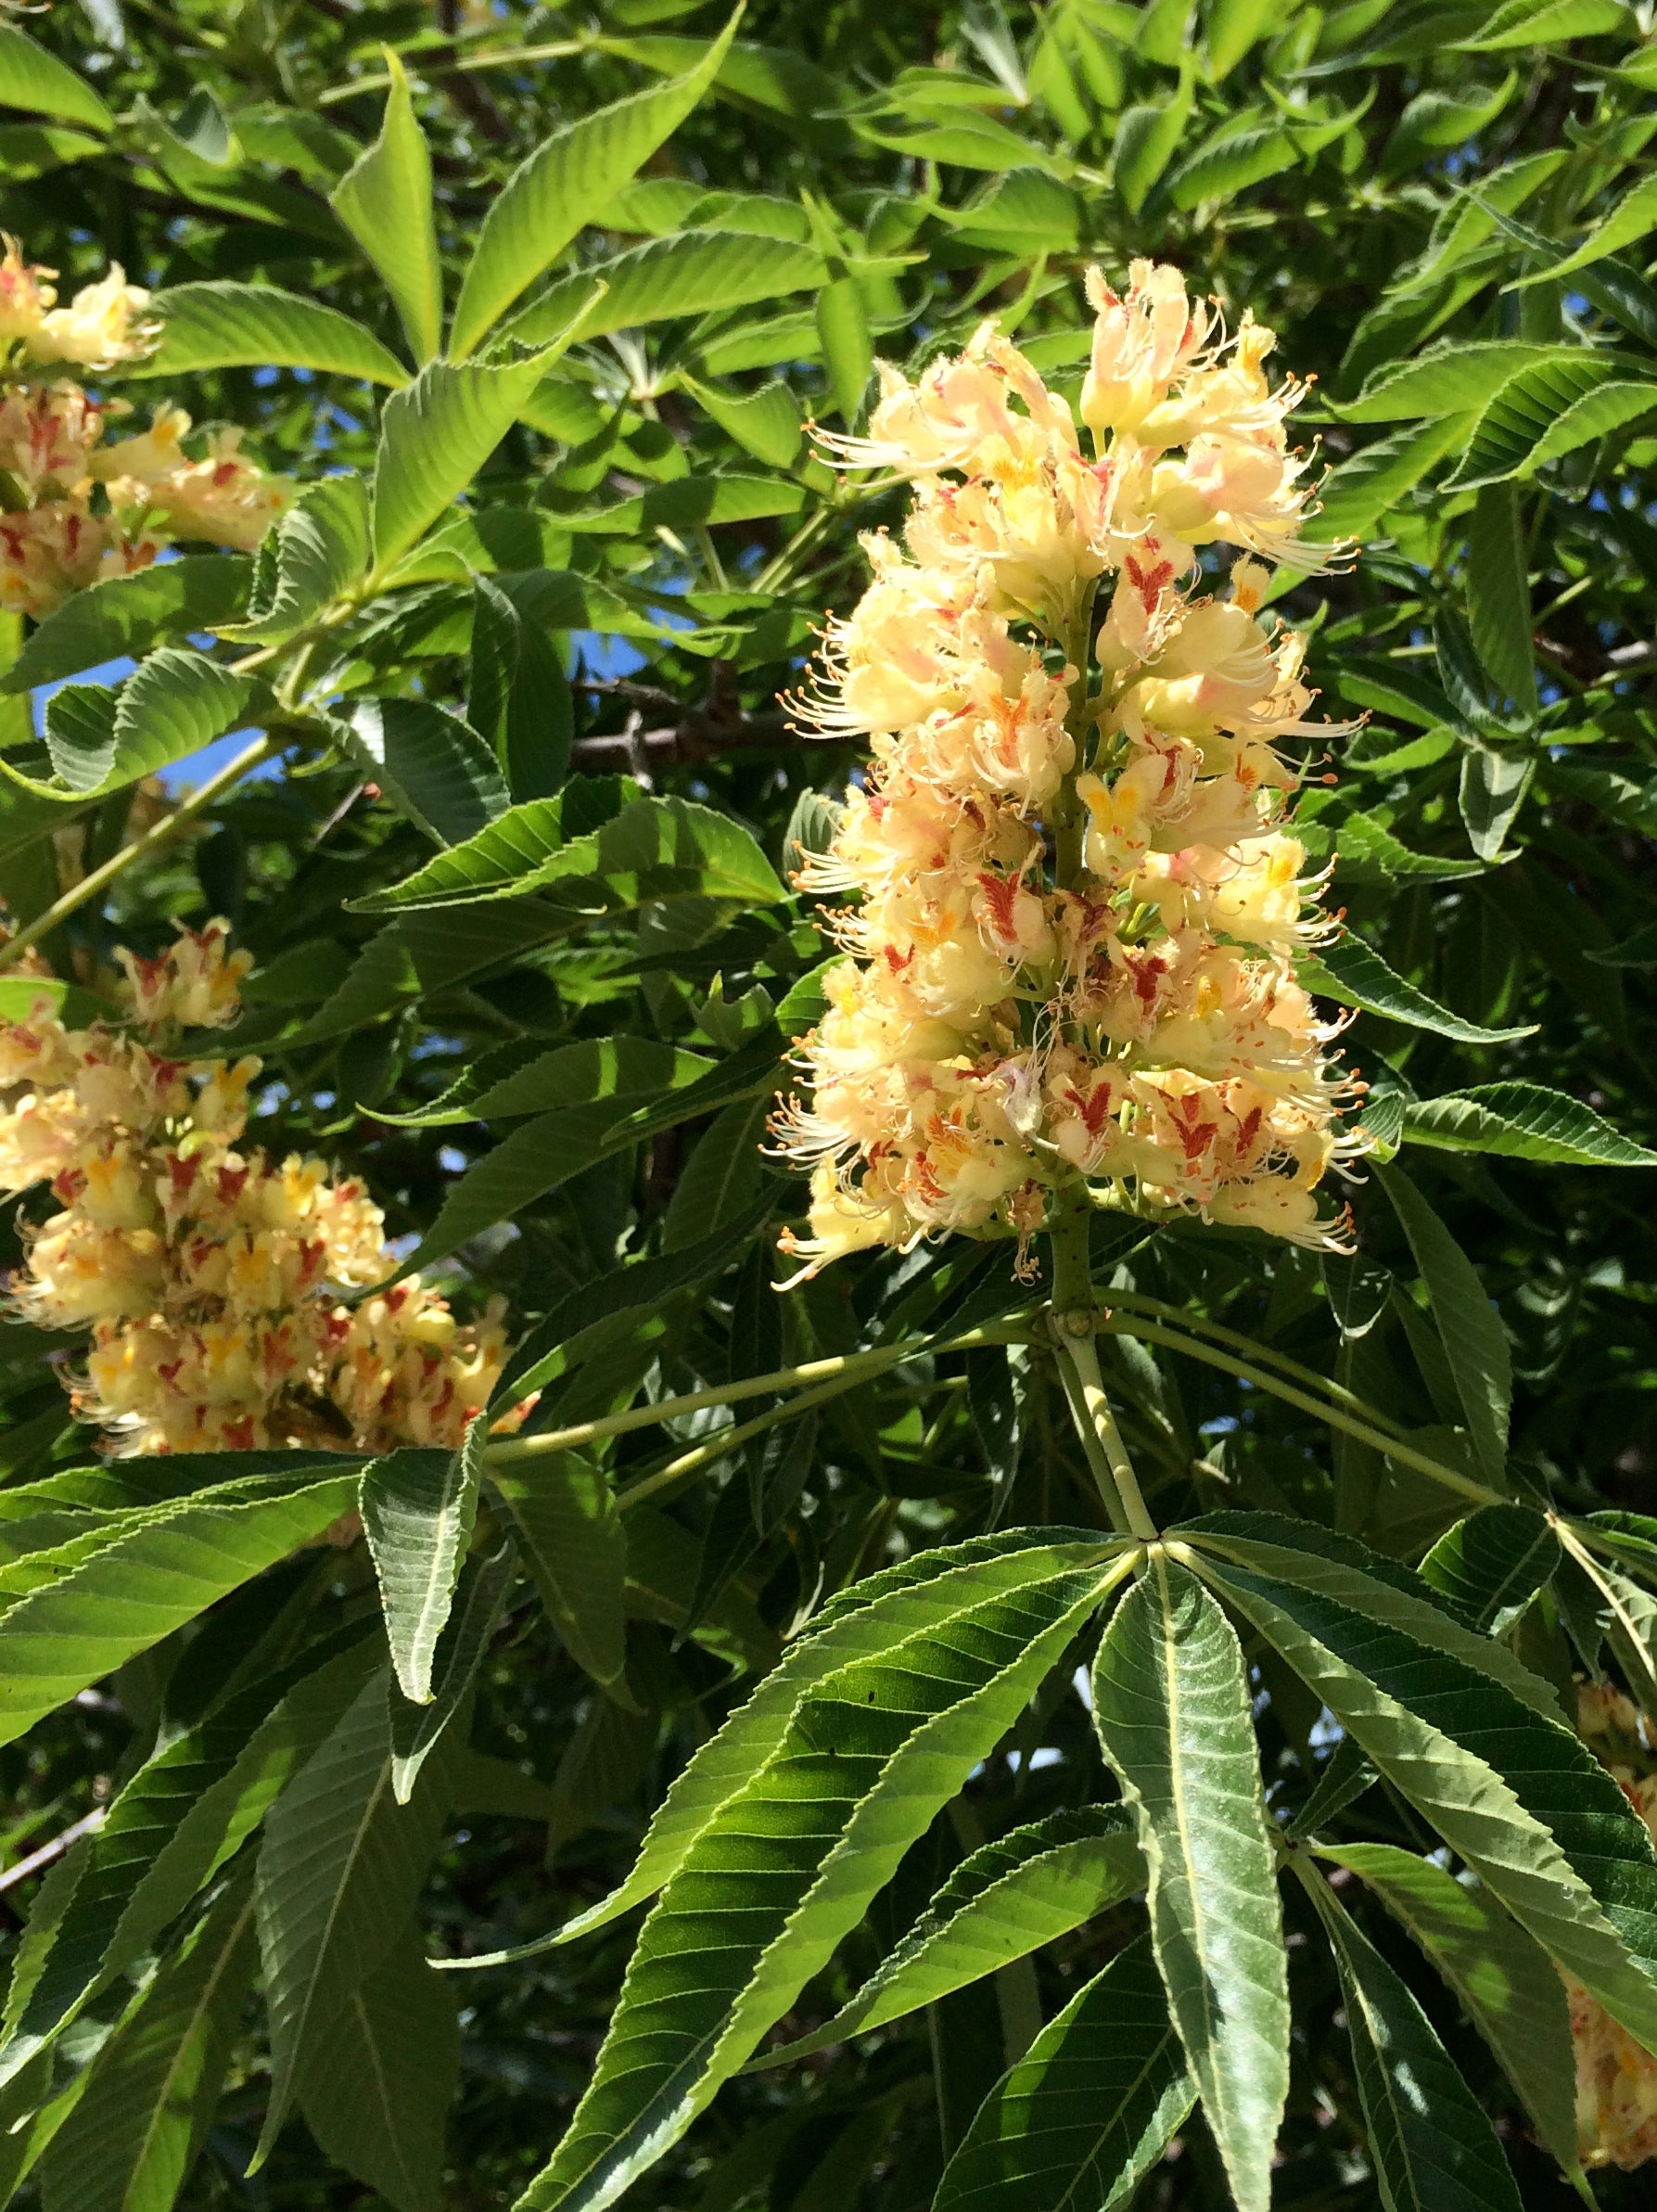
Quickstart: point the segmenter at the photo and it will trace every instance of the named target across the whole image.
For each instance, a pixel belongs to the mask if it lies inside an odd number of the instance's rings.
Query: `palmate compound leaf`
[[[1217,1516],[1179,1532],[1191,1564],[1273,1645],[1394,1785],[1559,1963],[1581,1980],[1639,2042],[1657,2044],[1657,1863],[1648,1834],[1604,1768],[1558,1720],[1553,1692],[1497,1644],[1388,1581],[1288,1541],[1259,1541],[1257,1516]]]
[[[1153,1943],[1172,2014],[1240,2212],[1265,2212],[1270,2198],[1271,2160],[1288,2092],[1290,2017],[1280,1896],[1264,1804],[1248,1679],[1235,1633],[1220,1606],[1194,1576],[1159,1552],[1105,1627],[1093,1668],[1093,1712],[1101,1745],[1135,1812],[1145,1862]]]
[[[1309,1874],[1305,1884],[1333,1941],[1357,2076],[1382,2201],[1387,2212],[1522,2212],[1521,2199],[1495,2131],[1412,1993],[1381,1957],[1321,1880]]]
[[[249,1883],[244,1878],[234,1883],[177,1953],[161,1967],[98,2052],[74,2107],[49,2144],[42,2163],[42,2194],[46,2212],[168,2212],[206,2133],[238,2029],[241,2008],[256,1958]]]
[[[1440,1865],[1391,1844],[1363,1843],[1317,1845],[1318,1855],[1357,1873],[1404,1925],[1456,1993],[1501,2065],[1545,2144],[1568,2175],[1579,2172],[1574,2106],[1574,2071],[1568,2004],[1563,1983],[1548,1957],[1484,1886],[1459,1881]]]
[[[980,1538],[912,1556],[860,1579],[837,1594],[789,1645],[746,1702],[697,1752],[674,1781],[653,1818],[631,1872],[609,1896],[577,1914],[550,1934],[515,1950],[442,1963],[457,1971],[516,1962],[594,1931],[660,1891],[683,1864],[692,1846],[719,1810],[780,1746],[797,1704],[822,1679],[853,1659],[874,1656],[891,1643],[950,1626],[979,1602],[986,1575],[1008,1589],[1049,1578],[1084,1556],[1105,1561],[1116,1547],[1082,1529],[1029,1529]],[[649,1524],[648,1508],[637,1520]]]
[[[207,1610],[210,1605],[324,1530],[355,1504],[358,1462],[343,1474],[297,1468],[293,1476],[258,1478],[253,1494],[227,1503],[180,1499],[116,1536],[66,1572],[17,1599],[0,1617],[0,1742],[12,1742],[55,1707]]]
[[[1657,1154],[1627,1138],[1583,1102],[1541,1085],[1517,1080],[1479,1086],[1405,1105],[1403,1129],[1406,1141],[1453,1151],[1477,1152],[1545,1163],[1641,1168],[1657,1166]]]
[[[1128,2204],[1141,2181],[1161,2157],[1195,2103],[1195,2089],[1171,2021],[1148,1934],[1134,1939],[1049,2023],[980,2109],[947,2167],[935,2200],[934,2212],[1113,2212]]]
[[[1144,1862],[1128,1816],[1119,1805],[1064,1810],[1015,1829],[970,1854],[952,1873],[922,1916],[852,1999],[810,2036],[766,2051],[753,2065],[770,2068],[864,2033],[905,2015],[1039,1949],[1144,1886]]]
[[[386,1673],[378,1671],[366,1681],[337,1725],[268,1814],[258,1860],[256,1893],[259,1936],[271,2039],[271,2093],[254,2164],[267,2156],[291,2104],[300,2067],[351,1998],[386,1956],[409,1919],[449,1809],[453,1773],[463,1748],[458,1730],[447,1730],[419,1773],[409,1803],[398,1804],[394,1793],[394,1755]]]
[[[450,354],[465,359],[503,313],[605,207],[698,104],[725,59],[740,19],[740,10],[683,75],[580,118],[550,136],[515,170],[490,205],[469,256],[450,333]]]
[[[1110,1562],[1115,1546],[1094,1542],[1007,1546],[938,1584],[958,1583],[959,1610],[825,1672],[789,1702],[772,1747],[698,1827],[644,1924],[592,2083],[552,2161],[519,2200],[521,2212],[606,2206],[682,2133],[855,1925],[908,1849],[998,1739],[1125,1568]],[[740,1737],[755,1708],[750,1705],[731,1727]]]
[[[338,1649],[331,1643],[252,1686],[153,1755],[115,1798],[102,1825],[52,1872],[25,1929],[7,1989],[0,2081],[7,2081],[71,2024],[90,1997],[140,1960],[162,1930],[242,1845],[287,1782],[335,1726],[377,1657],[376,1642],[358,1633]]]
[[[398,1686],[409,1703],[430,1703],[434,1656],[447,1620],[477,1514],[485,1426],[474,1420],[460,1449],[451,1451],[416,1449],[400,1450],[372,1463],[362,1477],[360,1512],[378,1581],[386,1631]]]

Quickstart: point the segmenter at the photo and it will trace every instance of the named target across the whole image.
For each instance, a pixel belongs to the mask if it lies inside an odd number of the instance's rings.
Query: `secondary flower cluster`
[[[1318,1184],[1365,1140],[1341,1119],[1360,1091],[1331,1052],[1341,1024],[1322,1021],[1295,976],[1294,955],[1330,932],[1284,807],[1299,778],[1278,746],[1333,727],[1308,722],[1302,640],[1262,614],[1270,558],[1316,569],[1334,549],[1295,546],[1311,492],[1282,426],[1306,387],[1267,381],[1273,336],[1246,315],[1230,339],[1173,269],[1135,262],[1126,297],[1090,278],[1097,318],[1080,409],[1090,456],[1069,405],[990,325],[912,383],[887,367],[867,438],[822,437],[844,466],[895,470],[913,490],[900,546],[883,532],[864,538],[873,579],[851,616],[830,624],[816,690],[797,710],[825,735],[866,738],[874,758],[847,795],[833,844],[800,870],[806,889],[854,898],[835,927],[849,960],[828,972],[826,1016],[798,1047],[813,1095],[777,1117],[778,1144],[813,1168],[809,1236],[784,1239],[810,1271],[862,1246],[909,1247],[934,1231],[1028,1235],[1044,1223],[1054,1189],[1084,1178],[1095,1201],[1155,1215],[1184,1209],[1319,1247],[1341,1239],[1346,1215],[1319,1213]],[[1202,548],[1239,547],[1224,594],[1209,590]]]
[[[1586,2166],[1636,2167],[1657,2156],[1657,2059],[1639,2046],[1582,1987],[1566,1976],[1576,2070],[1576,2116],[1580,2154]],[[1657,1842],[1657,1758],[1640,1717],[1630,1700],[1609,1685],[1582,1685],[1578,1693],[1578,1731],[1623,1788]]]
[[[198,458],[184,448],[191,418],[168,403],[156,409],[149,431],[105,443],[106,422],[124,403],[98,403],[73,378],[28,379],[21,375],[31,364],[72,364],[104,372],[141,357],[153,347],[159,326],[144,318],[149,294],[127,283],[118,263],[102,282],[81,288],[69,307],[56,307],[50,270],[26,264],[15,241],[7,240],[0,272],[0,607],[38,619],[55,610],[70,594],[103,576],[142,569],[166,543],[183,538],[250,551],[285,505],[289,487],[241,454],[239,428],[210,431]]]
[[[239,1149],[257,1059],[177,1058],[164,1047],[182,1029],[218,1027],[234,1017],[247,954],[226,954],[227,925],[217,921],[152,962],[121,953],[134,1030],[65,1029],[45,995],[30,1019],[0,1029],[0,1188],[15,1193],[46,1183],[61,1209],[27,1235],[27,1262],[9,1285],[14,1311],[45,1327],[93,1332],[75,1406],[125,1453],[250,1448],[288,1443],[380,1451],[401,1443],[455,1445],[489,1399],[504,1356],[501,1313],[492,1308],[478,1327],[460,1327],[444,1301],[412,1276],[350,1308],[338,1294],[381,1285],[394,1272],[380,1212],[355,1180],[337,1180],[320,1160]]]

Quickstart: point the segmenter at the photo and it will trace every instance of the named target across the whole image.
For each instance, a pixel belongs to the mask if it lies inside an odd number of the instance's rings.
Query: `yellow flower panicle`
[[[27,265],[15,240],[7,239],[0,268],[0,608],[41,619],[92,582],[147,567],[163,546],[179,538],[251,551],[287,502],[291,485],[241,454],[239,428],[209,432],[200,459],[184,449],[191,418],[168,403],[157,409],[149,431],[111,443],[104,442],[107,419],[121,403],[100,407],[73,379],[21,380],[32,364],[69,364],[108,372],[151,351],[160,326],[144,316],[149,294],[127,282],[118,263],[104,280],[81,289],[68,307],[57,308],[51,270]]]
[[[1298,543],[1313,491],[1283,425],[1306,387],[1267,380],[1273,336],[1247,316],[1230,339],[1171,269],[1135,262],[1125,297],[1090,278],[1096,322],[1078,427],[1069,405],[990,325],[912,383],[887,366],[866,438],[818,433],[841,466],[894,470],[912,487],[902,539],[865,537],[873,580],[850,616],[829,623],[813,687],[796,710],[825,735],[865,738],[873,759],[846,798],[830,850],[804,861],[803,887],[851,899],[833,927],[848,961],[828,973],[826,1016],[797,1047],[811,1098],[792,1101],[772,1126],[779,1147],[813,1169],[809,1235],[784,1238],[808,1273],[860,1247],[910,1247],[934,1232],[1028,1236],[1045,1222],[1054,1188],[1085,1178],[1097,1203],[1254,1226],[1312,1247],[1341,1244],[1348,1216],[1319,1209],[1325,1173],[1367,1144],[1345,1117],[1362,1092],[1332,1050],[1343,1024],[1319,1019],[1294,961],[1332,931],[1287,809],[1299,777],[1282,744],[1350,727],[1308,722],[1303,640],[1262,614],[1269,559],[1316,570],[1339,549]],[[1223,594],[1207,591],[1199,549],[1220,542],[1239,548]]]
[[[240,1148],[257,1059],[183,1058],[169,1047],[180,1031],[222,1026],[235,1017],[248,954],[229,953],[224,922],[180,938],[157,960],[121,953],[133,1030],[65,1029],[45,994],[29,1020],[0,1028],[0,1187],[15,1193],[45,1183],[61,1208],[30,1234],[26,1263],[8,1286],[14,1311],[50,1329],[90,1329],[92,1341],[74,1389],[78,1412],[105,1430],[119,1453],[237,1449],[295,1444],[377,1451],[406,1443],[454,1446],[490,1399],[506,1348],[498,1302],[476,1326],[460,1326],[443,1299],[411,1276],[394,1284],[382,1216],[357,1181],[335,1178],[321,1161]],[[387,1287],[351,1308],[340,1292]]]
[[[1577,2127],[1580,2154],[1585,2166],[1631,2168],[1657,2157],[1657,2060],[1627,2034],[1581,1985],[1566,1975],[1575,2059]],[[1608,1684],[1578,1685],[1578,1732],[1616,1780],[1657,1842],[1657,1754],[1644,1721],[1629,1699]]]

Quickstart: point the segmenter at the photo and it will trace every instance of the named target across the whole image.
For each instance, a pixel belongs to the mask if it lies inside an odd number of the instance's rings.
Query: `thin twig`
[[[34,920],[0,945],[0,972],[13,965],[25,951],[43,939],[83,905],[102,894],[120,876],[186,828],[233,784],[281,748],[284,739],[267,733],[240,753],[134,841],[119,849],[109,859],[65,892]]]
[[[67,1854],[82,1837],[95,1831],[105,1820],[105,1807],[98,1806],[11,1867],[0,1873],[0,1893],[5,1893],[47,1869]]]

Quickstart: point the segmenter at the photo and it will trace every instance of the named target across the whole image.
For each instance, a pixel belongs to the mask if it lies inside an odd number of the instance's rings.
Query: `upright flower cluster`
[[[1637,2167],[1657,2156],[1657,2059],[1638,2044],[1582,1987],[1567,1976],[1572,2032],[1575,2053],[1577,2129],[1580,2153],[1585,2166]],[[1583,1684],[1578,1691],[1578,1732],[1620,1784],[1657,1842],[1657,1757],[1640,1716],[1629,1699],[1611,1686]]]
[[[149,294],[127,283],[118,263],[101,282],[82,288],[68,307],[57,307],[51,270],[24,263],[18,243],[8,239],[0,267],[0,607],[39,619],[98,577],[143,569],[168,542],[185,538],[250,551],[286,503],[289,486],[241,454],[239,428],[208,432],[199,458],[185,451],[189,416],[163,403],[147,432],[106,444],[105,424],[124,403],[98,403],[71,377],[32,380],[23,374],[31,365],[75,365],[103,373],[143,356],[154,344],[159,326],[144,319]]]
[[[933,1231],[1027,1236],[1044,1222],[1054,1190],[1085,1180],[1095,1201],[1154,1215],[1187,1210],[1320,1247],[1343,1235],[1345,1212],[1320,1215],[1316,1192],[1329,1167],[1365,1142],[1341,1117],[1359,1092],[1331,1052],[1341,1024],[1322,1021],[1295,976],[1294,956],[1330,930],[1285,810],[1298,779],[1279,742],[1332,731],[1308,720],[1301,639],[1261,614],[1269,558],[1316,569],[1332,549],[1296,546],[1311,489],[1282,427],[1305,386],[1267,381],[1273,336],[1246,315],[1230,339],[1173,269],[1135,262],[1126,297],[1090,278],[1097,318],[1080,408],[1090,455],[1069,405],[990,325],[912,384],[888,367],[866,438],[823,437],[843,466],[895,470],[913,487],[901,546],[882,532],[863,540],[873,579],[851,616],[830,624],[816,688],[798,709],[823,734],[867,738],[873,760],[847,796],[831,848],[801,869],[807,889],[851,897],[835,927],[849,960],[829,972],[827,1015],[797,1048],[812,1093],[777,1117],[779,1144],[813,1167],[809,1236],[784,1240],[811,1271],[859,1247],[911,1245]],[[1238,547],[1224,593],[1210,591],[1202,548]]]
[[[500,1312],[492,1308],[478,1327],[460,1327],[445,1302],[412,1276],[350,1308],[338,1293],[381,1285],[394,1271],[380,1212],[355,1180],[336,1180],[321,1161],[237,1149],[258,1060],[175,1057],[166,1046],[183,1029],[219,1027],[235,1016],[246,954],[226,954],[227,925],[217,921],[152,962],[121,953],[134,1029],[65,1029],[45,996],[30,1020],[0,1029],[0,1187],[14,1194],[45,1183],[62,1208],[28,1235],[27,1262],[9,1285],[14,1311],[47,1328],[91,1330],[92,1342],[75,1390],[77,1411],[107,1430],[121,1453],[250,1448],[292,1443],[380,1451],[401,1443],[456,1445],[491,1394],[505,1352]]]

